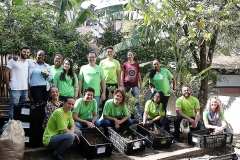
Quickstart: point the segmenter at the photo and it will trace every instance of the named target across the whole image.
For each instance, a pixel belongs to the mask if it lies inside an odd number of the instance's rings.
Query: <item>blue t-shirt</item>
[[[45,77],[40,73],[43,71],[47,71],[47,67],[46,69],[45,65],[39,65],[37,62],[33,70],[32,74],[30,78],[30,86],[41,86],[46,85],[46,82]]]

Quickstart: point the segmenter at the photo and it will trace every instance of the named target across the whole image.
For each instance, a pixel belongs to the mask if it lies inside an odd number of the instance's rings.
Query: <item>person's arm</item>
[[[96,112],[94,113],[93,111],[92,115],[93,119],[92,118],[92,123],[95,123],[97,119],[97,113]]]
[[[128,116],[123,117],[119,122],[118,124],[122,124],[123,123],[130,118],[129,114]]]
[[[122,69],[121,74],[121,82],[120,86],[124,87],[124,71]]]
[[[93,123],[86,120],[84,120],[78,117],[78,112],[74,112],[73,115],[73,117],[74,121],[75,121],[86,124],[89,128],[91,128],[95,127]]]
[[[121,73],[120,72],[122,71],[118,70],[116,71],[117,73],[118,85],[122,87],[121,80]]]
[[[185,119],[187,119],[193,126],[195,123],[195,121],[191,118],[187,116],[183,113],[181,108],[180,107],[176,107],[176,113]]]
[[[172,78],[173,84],[173,90],[176,90],[176,78],[174,77]]]
[[[140,93],[142,90],[142,82],[141,73],[139,71],[138,74],[139,85]]]
[[[200,109],[196,109],[195,121],[197,124],[200,119]]]
[[[116,122],[117,121],[119,120],[115,118],[107,115],[103,115],[103,118],[108,120]]]
[[[6,66],[4,73],[4,80],[6,84],[7,89],[9,89],[10,75],[11,69],[7,67]]]
[[[76,74],[74,74],[75,81],[74,88],[74,97],[76,97],[77,98],[79,90],[78,81]]]
[[[154,122],[159,120],[163,117],[159,115],[160,116],[158,116],[153,119],[148,122],[150,123],[154,123]]]
[[[81,98],[82,97],[82,93],[83,79],[81,78],[79,78],[79,84],[78,82],[79,86],[79,97]]]
[[[102,78],[101,81],[101,86],[102,92],[101,99],[104,100],[106,99],[106,83],[105,78]]]

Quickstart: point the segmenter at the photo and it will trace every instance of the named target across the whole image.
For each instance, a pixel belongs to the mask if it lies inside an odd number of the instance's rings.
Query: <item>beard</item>
[[[189,93],[184,93],[182,94],[185,98],[189,98],[191,94]]]
[[[29,57],[26,55],[22,54],[19,56],[23,59],[27,59]]]

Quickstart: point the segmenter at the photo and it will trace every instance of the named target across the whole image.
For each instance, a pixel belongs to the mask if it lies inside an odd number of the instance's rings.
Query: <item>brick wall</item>
[[[233,95],[238,94],[240,94],[240,87],[238,86],[233,86],[229,87],[216,87],[215,90],[216,88],[216,93],[221,94],[235,94]]]

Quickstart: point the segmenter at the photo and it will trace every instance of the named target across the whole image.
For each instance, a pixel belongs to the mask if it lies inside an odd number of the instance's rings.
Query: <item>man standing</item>
[[[128,59],[129,60],[122,65],[121,76],[121,84],[122,82],[124,89],[125,87],[125,92],[129,92],[130,89],[132,89],[131,93],[135,98],[139,93],[139,88],[141,93],[142,89],[142,82],[140,70],[139,63],[134,61],[134,54],[132,51],[128,51],[127,55]],[[137,111],[138,119],[142,119],[142,112],[139,103],[137,105]]]
[[[203,124],[200,121],[199,123],[200,117],[200,107],[199,100],[196,98],[190,95],[191,92],[190,87],[189,85],[184,85],[182,88],[182,95],[184,96],[179,97],[176,102],[176,111],[177,115],[174,120],[174,124],[175,132],[174,139],[175,141],[179,141],[180,134],[180,130],[179,130],[182,119],[186,119],[190,124],[190,130],[203,130],[204,128]]]
[[[18,104],[16,103],[27,101],[28,97],[28,69],[29,63],[25,60],[28,58],[30,51],[30,47],[28,46],[22,46],[20,52],[20,58],[19,56],[17,61],[16,61],[12,59],[8,61],[5,72],[5,80],[7,88],[9,88],[10,98],[9,117],[9,119],[13,119],[14,117],[14,104]],[[9,78],[9,74],[10,72],[10,76]]]
[[[94,99],[97,101],[97,105],[99,108],[100,100],[100,95],[102,100],[105,100],[106,88],[105,78],[103,70],[101,66],[96,65],[96,61],[97,55],[94,51],[91,51],[87,56],[89,64],[82,66],[80,70],[79,79],[79,94],[81,98],[82,96],[82,89],[84,90],[89,87],[92,87],[95,91]],[[100,93],[100,89],[102,88],[102,96]],[[99,84],[100,82],[100,86]],[[101,88],[100,87],[101,84]]]
[[[102,102],[102,108],[104,107],[105,103],[108,98],[109,92],[108,87],[115,87],[116,89],[120,86],[122,85],[121,82],[120,72],[121,70],[119,61],[113,58],[114,54],[113,47],[109,46],[110,47],[106,47],[107,57],[107,58],[101,61],[99,65],[100,66],[102,67],[104,72],[106,83],[106,100]],[[113,90],[112,93],[114,92]]]
[[[63,60],[63,59],[62,55],[58,52],[56,52],[54,58],[54,65],[51,65],[50,67],[50,71],[52,75],[52,77],[54,77],[56,73],[61,72],[63,69],[63,64],[62,66]],[[53,82],[53,79],[52,80]]]

